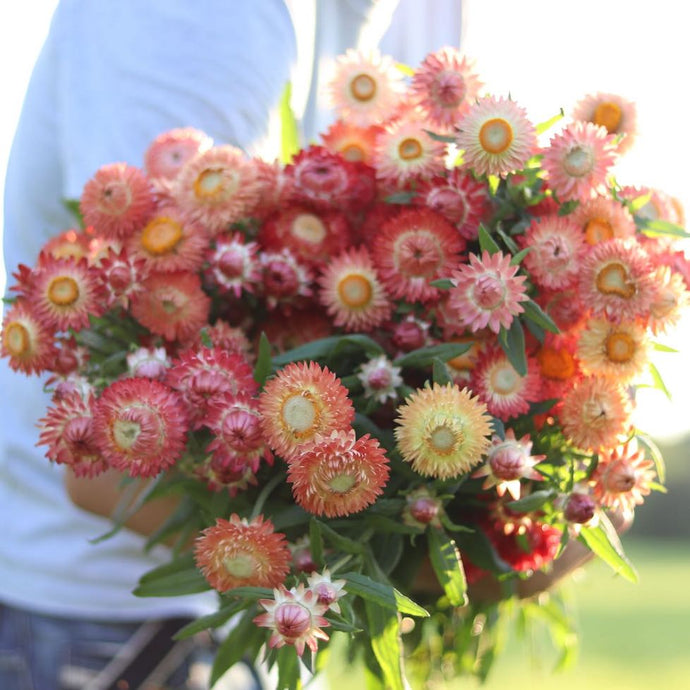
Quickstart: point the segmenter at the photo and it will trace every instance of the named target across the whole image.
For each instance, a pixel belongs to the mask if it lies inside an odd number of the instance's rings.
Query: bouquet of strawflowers
[[[40,441],[48,458],[87,478],[113,468],[143,487],[135,505],[118,510],[118,526],[145,500],[171,494],[177,506],[148,540],[172,544],[172,561],[143,577],[134,593],[162,597],[216,589],[219,610],[186,626],[181,637],[212,627],[222,631],[213,680],[242,656],[278,667],[279,687],[297,687],[302,665],[318,670],[317,654],[337,639],[351,659],[361,659],[381,687],[402,688],[406,679],[472,671],[485,676],[506,605],[545,610],[564,645],[570,644],[565,609],[553,594],[530,600],[592,552],[624,576],[636,579],[618,536],[643,498],[663,480],[661,459],[653,443],[631,424],[636,385],[663,385],[650,359],[656,338],[674,326],[688,302],[689,262],[676,242],[685,235],[679,203],[656,189],[619,185],[612,166],[635,138],[635,106],[614,93],[584,96],[572,110],[536,127],[513,99],[488,95],[468,59],[448,48],[432,53],[414,70],[376,53],[349,52],[336,62],[330,89],[336,119],[318,143],[299,150],[286,135],[280,162],[265,162],[189,128],[164,132],[150,144],[141,167],[118,161],[99,168],[74,204],[82,223],[47,242],[34,267],[19,266],[3,325],[2,353],[19,373],[47,374],[53,402],[40,421]]]

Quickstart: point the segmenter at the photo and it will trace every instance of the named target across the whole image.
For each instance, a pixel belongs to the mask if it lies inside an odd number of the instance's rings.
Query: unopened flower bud
[[[567,499],[564,508],[564,516],[567,521],[582,524],[589,522],[593,518],[596,508],[596,503],[592,497],[588,494],[577,492],[573,492]]]

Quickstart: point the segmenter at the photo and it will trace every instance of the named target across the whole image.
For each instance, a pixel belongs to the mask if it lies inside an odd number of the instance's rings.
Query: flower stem
[[[252,510],[250,521],[260,514],[264,504],[271,493],[275,489],[278,484],[282,483],[285,479],[285,473],[281,472],[276,475],[269,481],[268,481],[259,494]]]

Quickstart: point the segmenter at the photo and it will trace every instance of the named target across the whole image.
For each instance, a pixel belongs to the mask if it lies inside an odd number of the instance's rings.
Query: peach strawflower
[[[98,235],[110,239],[123,239],[145,224],[154,212],[156,203],[152,187],[147,177],[138,168],[122,163],[113,163],[101,167],[85,185],[80,199],[80,210],[85,226],[92,226]]]
[[[359,127],[349,122],[342,120],[336,120],[321,137],[324,145],[328,150],[338,153],[347,161],[356,162],[361,162],[372,165],[377,135],[381,132],[381,127],[374,125],[366,127]]]
[[[308,512],[329,517],[343,516],[359,512],[376,501],[388,481],[389,473],[388,460],[377,439],[366,435],[357,439],[354,430],[333,430],[329,435],[316,434],[310,443],[288,459],[288,480],[292,485],[293,496],[298,504]]]
[[[377,138],[374,155],[374,163],[377,179],[385,186],[400,187],[413,180],[440,174],[444,169],[445,144],[432,138],[427,132],[428,124],[416,111],[409,111],[384,127]]]
[[[176,206],[169,205],[158,208],[156,212],[142,228],[134,231],[127,240],[126,247],[132,257],[143,259],[150,270],[160,272],[187,271],[193,272],[201,268],[208,239],[205,229],[197,223],[189,222]]]
[[[336,59],[335,68],[329,86],[331,104],[338,118],[360,127],[366,127],[384,122],[393,115],[400,101],[403,86],[402,73],[397,70],[393,61],[389,56],[383,56],[376,50],[365,53],[350,49]]]
[[[56,258],[60,258],[77,260],[81,258],[87,258],[91,253],[93,246],[97,241],[92,228],[86,228],[84,231],[72,228],[62,232],[48,240],[42,247],[42,252]]]
[[[152,477],[174,465],[184,450],[188,428],[188,417],[185,405],[179,393],[159,381],[146,378],[127,378],[116,381],[105,388],[93,406],[93,431],[95,442],[106,461],[115,468],[132,476]]]
[[[424,112],[431,125],[430,129],[439,128],[443,131],[450,131],[475,100],[482,86],[481,82],[475,73],[473,63],[456,49],[451,47],[445,47],[427,55],[414,73],[410,87],[412,96]]]
[[[650,221],[661,220],[684,226],[684,211],[679,201],[662,190],[643,186],[642,187],[624,186],[617,192],[620,198],[630,202],[635,201],[641,198],[646,198],[645,203],[635,212],[641,219]]]
[[[577,348],[577,355],[582,371],[586,374],[598,374],[610,377],[622,384],[632,381],[646,370],[649,360],[651,344],[643,326],[636,322],[621,321],[615,324],[605,319],[592,318],[586,324],[579,337]]]
[[[616,321],[630,321],[645,317],[648,312],[653,293],[651,282],[652,267],[646,252],[633,240],[623,240],[613,239],[595,246],[583,260],[578,285],[582,300],[594,313]]]
[[[607,175],[617,158],[617,151],[613,137],[606,132],[605,128],[589,123],[579,121],[570,125],[550,139],[549,146],[545,149],[542,165],[547,174],[548,185],[557,195],[561,202],[571,200],[585,201],[603,190]]]
[[[221,593],[239,587],[276,587],[282,584],[289,571],[290,553],[285,535],[274,531],[273,523],[261,515],[251,520],[241,518],[233,512],[229,520],[217,518],[214,526],[206,527],[197,538],[194,549],[194,556],[197,566],[212,587]]]
[[[201,223],[213,235],[218,234],[228,229],[230,225],[242,219],[258,200],[258,189],[254,169],[240,149],[229,145],[213,147],[189,160],[183,167],[174,182],[173,195],[181,210],[191,221]]]
[[[301,584],[289,591],[283,587],[274,590],[274,599],[260,599],[258,602],[266,612],[255,617],[253,621],[257,626],[270,628],[272,632],[268,643],[270,648],[280,648],[286,645],[294,646],[298,655],[302,656],[306,645],[315,654],[318,649],[317,639],[328,640],[328,636],[321,628],[331,624],[322,616],[329,607],[318,602],[318,596],[310,589],[305,590]]]
[[[338,600],[347,594],[344,590],[347,581],[342,579],[333,580],[329,570],[326,568],[319,572],[312,572],[307,578],[308,588],[314,592],[317,598],[318,603],[326,606],[337,614],[341,612]]]
[[[518,440],[513,429],[507,429],[504,440],[498,436],[493,436],[491,445],[488,450],[486,463],[472,474],[473,478],[486,477],[481,489],[487,490],[495,486],[497,493],[501,498],[507,491],[513,499],[518,500],[521,494],[521,479],[526,479],[540,481],[545,478],[533,467],[546,457],[545,455],[532,455],[532,447],[533,443],[529,435],[525,435]]]
[[[522,262],[535,282],[545,288],[558,290],[570,287],[577,281],[582,257],[585,252],[585,243],[581,232],[568,216],[564,217],[548,214],[532,221],[524,235],[522,246],[532,248]]]
[[[206,423],[210,405],[216,400],[222,400],[227,393],[234,395],[241,393],[252,395],[257,392],[258,386],[253,377],[252,368],[242,355],[230,353],[219,347],[202,347],[185,350],[174,360],[168,369],[165,382],[183,395],[189,407],[192,424],[196,428]]]
[[[598,93],[587,95],[575,104],[572,114],[573,119],[589,122],[605,128],[609,134],[619,137],[618,146],[619,153],[623,153],[630,149],[635,140],[636,132],[636,107],[634,103],[616,94],[608,93]]]
[[[416,195],[413,200],[415,204],[424,205],[441,214],[455,226],[462,237],[468,240],[472,241],[477,239],[479,225],[488,213],[490,208],[487,184],[481,180],[477,180],[471,175],[459,168],[455,168],[446,175],[420,180],[416,187]]]
[[[471,389],[486,405],[491,414],[505,421],[529,411],[530,404],[539,398],[539,376],[536,363],[531,357],[527,359],[527,374],[522,376],[514,368],[501,348],[494,346],[483,349],[470,375]]]
[[[525,310],[520,303],[529,299],[525,291],[524,283],[527,276],[516,276],[519,266],[511,266],[511,256],[498,251],[492,255],[485,250],[480,257],[472,253],[469,254],[469,263],[460,265],[451,275],[454,286],[449,292],[449,308],[457,317],[460,324],[474,332],[487,328],[497,334],[502,327],[507,329],[515,317]]]
[[[444,479],[456,477],[467,472],[480,462],[490,443],[491,419],[484,405],[465,388],[461,390],[457,385],[442,386],[436,384],[417,390],[398,408],[398,416],[394,432],[398,448],[404,460],[410,463],[415,471],[423,475]]]
[[[626,390],[616,382],[603,376],[591,376],[579,380],[564,396],[559,415],[564,434],[578,447],[584,450],[596,450],[617,444],[620,438],[629,431],[631,416],[631,400]]]
[[[204,293],[198,275],[186,272],[172,272],[170,273],[154,273],[142,282],[142,290],[132,296],[131,313],[145,327],[169,341],[179,340],[184,341],[194,336],[208,321],[210,306],[210,298]]]
[[[211,138],[203,132],[192,127],[174,129],[164,132],[155,138],[144,153],[144,163],[147,174],[152,178],[162,178],[166,180],[173,180],[188,161],[197,155],[210,149],[213,142]]]
[[[96,270],[90,267],[85,259],[55,259],[42,253],[34,270],[32,286],[29,297],[35,314],[49,329],[65,331],[71,328],[78,330],[89,325],[89,315],[99,316],[104,309],[101,300],[102,293]]]
[[[398,398],[396,388],[402,385],[403,380],[400,374],[401,368],[396,366],[383,354],[372,358],[360,365],[357,375],[363,386],[365,398],[372,398],[382,405],[389,399],[394,400]]]
[[[523,169],[528,161],[535,153],[537,146],[535,128],[527,118],[525,110],[510,99],[487,96],[476,101],[460,120],[456,140],[457,146],[464,151],[464,164],[478,175],[504,175]]]
[[[634,237],[636,231],[635,222],[631,214],[626,207],[617,200],[603,196],[597,196],[580,203],[577,207],[567,218],[580,227],[586,241],[591,246],[610,239]]]
[[[15,371],[19,371],[27,375],[40,374],[51,366],[56,356],[56,351],[53,340],[53,330],[47,328],[43,320],[36,316],[25,300],[18,300],[5,312],[2,327],[2,339],[0,355],[8,358],[9,366]]]
[[[332,432],[348,429],[354,417],[354,410],[346,389],[335,375],[326,368],[322,368],[315,362],[290,363],[277,373],[275,377],[267,381],[259,398],[259,407],[262,417],[262,428],[267,441],[274,451],[285,459],[292,459],[318,435],[327,436]]]
[[[651,302],[648,317],[648,326],[655,335],[667,332],[678,324],[684,311],[690,303],[690,295],[682,275],[673,271],[667,266],[660,266],[655,269],[651,278],[652,290]]]
[[[319,301],[325,306],[335,325],[343,328],[347,331],[369,331],[380,325],[390,317],[392,305],[377,274],[368,251],[365,247],[351,249],[333,257],[318,280],[319,289]]]
[[[638,449],[637,445],[634,440],[613,448],[606,448],[601,451],[599,457],[599,462],[591,478],[593,485],[593,495],[601,505],[617,510],[628,512],[633,511],[636,505],[644,503],[644,496],[650,495],[651,489],[650,484],[654,482],[656,478],[653,461],[645,457],[644,452]]]
[[[38,423],[40,434],[37,445],[47,445],[46,457],[55,463],[69,465],[77,477],[94,477],[108,469],[108,463],[96,444],[93,432],[92,412],[91,408],[93,397],[89,391],[85,396],[78,392],[73,392],[64,395],[57,399]]]
[[[208,409],[208,416],[203,421],[213,434],[213,439],[206,448],[207,452],[211,452],[219,465],[237,469],[250,468],[253,474],[257,472],[262,459],[270,463],[272,459],[271,451],[265,443],[261,429],[261,419],[257,401],[248,394],[241,391],[236,394],[227,393],[211,402]]]
[[[206,257],[208,265],[205,275],[209,282],[216,287],[223,293],[231,293],[239,299],[243,291],[254,294],[261,280],[261,268],[258,255],[259,249],[257,242],[247,241],[241,233],[225,233],[218,236],[212,247],[208,249]]]
[[[412,208],[404,210],[384,224],[379,233],[373,240],[372,257],[381,279],[391,296],[396,299],[426,302],[437,299],[440,295],[439,289],[431,285],[430,282],[448,275],[458,262],[460,252],[464,247],[464,242],[452,225],[441,215],[429,209]]]

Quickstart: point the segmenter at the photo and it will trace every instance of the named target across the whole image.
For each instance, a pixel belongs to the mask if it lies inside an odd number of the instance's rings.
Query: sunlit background
[[[633,148],[620,163],[616,174],[620,183],[656,187],[678,198],[690,214],[690,187],[687,170],[690,159],[690,132],[687,124],[690,102],[687,78],[690,54],[684,3],[673,0],[580,0],[571,3],[558,0],[466,0],[463,4],[465,53],[473,57],[485,83],[495,94],[512,96],[538,122],[548,119],[563,108],[567,113],[577,99],[590,92],[610,91],[637,102],[639,136]],[[661,681],[665,676],[640,664],[646,650],[662,659],[653,642],[663,640],[663,649],[679,649],[675,664],[689,647],[688,630],[690,598],[678,595],[687,588],[672,551],[649,551],[646,544],[632,551],[643,559],[642,576],[648,575],[646,588],[635,590],[625,582],[609,585],[605,568],[589,582],[588,591],[601,593],[584,598],[585,658],[605,652],[615,656],[617,637],[627,624],[655,631],[638,651],[620,647],[621,660],[630,656],[628,674],[614,664],[609,675],[601,676],[580,670],[580,687],[638,688],[631,679],[637,675],[668,689],[688,687],[676,680]],[[0,2],[0,53],[2,100],[0,111],[0,182],[2,186],[11,139],[32,65],[47,30],[55,0],[27,0],[11,2]],[[655,362],[673,397],[671,402],[658,390],[640,392],[636,424],[673,449],[676,476],[690,488],[688,452],[690,441],[690,317],[666,343],[687,351],[683,354],[659,353]],[[688,515],[677,513],[679,500],[671,501],[675,488],[671,474],[671,494],[653,501],[668,522],[684,523]],[[611,619],[586,618],[609,604]],[[620,616],[635,607],[641,618],[627,622]],[[523,687],[518,677],[507,670],[504,675],[516,689]],[[686,526],[680,547],[690,565]],[[672,678],[690,677],[687,664]],[[542,687],[532,678],[524,687]],[[560,680],[561,688],[576,687]],[[683,506],[690,501],[690,495],[684,495]],[[684,641],[674,631],[683,631]]]

